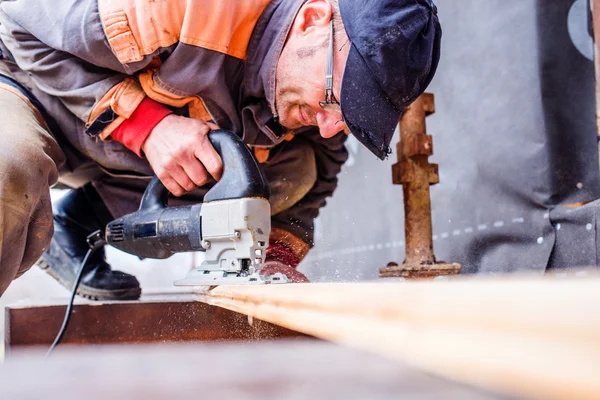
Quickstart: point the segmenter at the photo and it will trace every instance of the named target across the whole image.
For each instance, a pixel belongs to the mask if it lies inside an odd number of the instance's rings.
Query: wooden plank
[[[449,281],[376,283],[287,285],[275,286],[218,287],[203,296],[201,301],[249,315],[293,330],[394,358],[450,379],[513,395],[544,399],[600,399],[600,279],[462,279]]]
[[[379,356],[316,340],[283,340],[249,344],[231,343],[211,343],[123,346],[82,346],[67,348],[44,361],[44,353],[23,353],[0,365],[1,399],[86,400],[123,399],[132,400],[187,399],[224,399],[247,400],[282,399],[294,400],[334,399],[355,400],[438,399],[489,400],[503,398],[432,376],[403,364],[391,361]]]
[[[198,302],[192,294],[183,296],[147,297],[140,301],[100,302],[79,302],[74,308],[69,326],[62,340],[63,344],[143,343],[152,342],[207,341],[242,340],[262,340],[286,337],[306,336],[256,319],[250,326],[247,316]],[[25,346],[43,345],[47,346],[52,343],[62,323],[65,310],[65,305],[47,304],[45,305],[23,305],[7,306],[6,311],[5,345],[7,354]]]

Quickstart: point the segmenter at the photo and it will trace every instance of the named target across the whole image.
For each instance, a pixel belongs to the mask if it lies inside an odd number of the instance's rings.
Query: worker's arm
[[[31,74],[31,78],[40,89],[63,103],[69,110],[86,124],[86,134],[106,140],[123,122],[130,117],[148,96],[158,103],[179,107],[188,106],[191,117],[209,121],[210,117],[198,96],[186,96],[169,87],[168,82],[185,75],[178,74],[177,62],[168,59],[161,63],[157,57],[169,48],[172,58],[187,56],[200,58],[206,51],[200,47],[188,46],[188,53],[180,55],[176,34],[148,48],[139,46],[137,36],[149,36],[148,29],[161,30],[171,23],[168,15],[152,20],[153,25],[144,29],[132,26],[124,12],[99,11],[99,7],[109,8],[114,6],[111,2],[94,0],[38,1],[17,0],[0,2],[0,37],[19,68]],[[157,107],[145,108],[157,113]],[[215,67],[208,62],[207,68]]]
[[[33,10],[30,2],[21,0],[12,2],[3,2],[0,6],[0,35],[12,58],[21,69],[30,73],[33,81],[41,90],[58,99],[75,115],[86,124],[86,134],[105,140],[112,138],[122,143],[142,157],[142,146],[149,155],[148,160],[167,188],[176,195],[205,182],[211,175],[217,179],[221,171],[220,159],[205,137],[211,127],[203,122],[211,118],[198,96],[185,96],[172,90],[165,84],[179,69],[173,66],[174,61],[168,59],[159,66],[155,64],[154,56],[163,50],[160,46],[147,54],[131,47],[135,42],[127,22],[107,14],[102,23],[98,17],[97,2],[90,0],[67,1],[58,3],[48,0],[36,2]],[[160,104],[187,108],[191,117],[197,120],[171,116],[170,110]],[[169,143],[185,143],[187,147],[162,148],[166,137],[170,137]],[[193,55],[201,59],[203,49],[198,48]],[[176,60],[178,51],[177,47],[171,55]]]
[[[136,70],[126,71],[126,67],[119,62],[101,37],[96,37],[99,31],[92,26],[86,29],[85,23],[92,18],[82,7],[72,7],[73,15],[68,15],[65,5],[55,4],[54,9],[50,9],[48,2],[38,2],[32,10],[32,2],[18,1],[14,2],[3,2],[0,6],[0,38],[10,52],[10,56],[22,70],[30,73],[32,80],[41,90],[58,99],[75,115],[87,124],[89,135],[98,135],[105,139],[124,120],[132,114],[145,97],[137,81],[128,75]],[[111,107],[112,113],[106,113]]]

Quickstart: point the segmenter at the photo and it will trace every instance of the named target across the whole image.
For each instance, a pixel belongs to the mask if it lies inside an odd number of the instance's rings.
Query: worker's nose
[[[328,112],[325,111],[317,113],[316,117],[318,126],[320,131],[320,135],[324,138],[330,138],[334,136],[341,131],[344,131],[345,133],[349,133],[349,130],[347,126],[343,121],[341,113],[337,112]]]

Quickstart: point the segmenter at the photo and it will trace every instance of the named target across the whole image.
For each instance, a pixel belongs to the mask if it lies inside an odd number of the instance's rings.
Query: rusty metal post
[[[433,252],[430,186],[439,183],[438,164],[430,164],[428,159],[433,153],[432,137],[426,133],[426,116],[435,112],[433,94],[423,94],[406,109],[400,121],[400,141],[397,145],[398,162],[392,166],[393,183],[403,185],[405,220],[405,262],[401,265],[392,262],[380,270],[380,277],[391,277],[422,278],[458,274],[461,268],[459,264],[438,263]]]
[[[436,259],[433,253],[431,207],[430,196],[430,184],[438,183],[437,165],[428,163],[428,157],[432,155],[432,139],[426,132],[424,99],[421,95],[406,111],[400,122],[401,141],[397,144],[398,163],[393,166],[393,183],[403,185],[405,220],[405,242],[406,246],[405,263],[410,264],[419,264],[423,262],[435,263]]]

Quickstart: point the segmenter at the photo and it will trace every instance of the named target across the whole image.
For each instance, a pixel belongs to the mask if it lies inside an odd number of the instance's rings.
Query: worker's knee
[[[2,160],[0,171],[0,231],[0,294],[5,290],[9,283],[30,269],[48,247],[53,234],[53,226],[52,209],[48,185],[41,180],[33,178],[30,170],[15,162],[8,163],[7,160]],[[35,182],[42,184],[36,187]]]
[[[4,291],[10,282],[24,273],[34,264],[48,247],[53,234],[53,227],[52,208],[49,191],[48,178],[48,172],[41,171],[38,165],[29,165],[18,157],[11,157],[0,159],[0,294]]]
[[[42,255],[44,251],[48,248],[53,235],[53,230],[51,206],[49,201],[43,212],[36,212],[29,216],[25,215],[23,207],[17,207],[12,204],[0,202],[0,296],[14,279],[18,278],[30,269]]]
[[[42,120],[29,103],[10,88],[0,85],[0,162],[0,295],[11,281],[25,272],[33,265],[49,245],[53,232],[52,210],[49,189],[58,179],[58,168],[64,164],[64,154],[53,137],[47,130]]]
[[[0,153],[0,175],[2,178],[0,184],[1,190],[6,196],[10,193],[21,193],[24,195],[30,190],[39,186],[45,186],[46,189],[55,183],[58,178],[58,171],[54,162],[44,153],[43,149],[39,149],[28,145],[14,144],[8,149],[3,149]]]
[[[44,252],[48,249],[54,233],[51,206],[48,206],[44,216],[40,215],[41,218],[33,218],[29,220],[29,225],[27,229],[27,234],[25,239],[23,256],[17,268],[17,272],[14,278],[15,279],[19,277],[29,270],[40,258]]]
[[[298,137],[293,140],[282,144],[278,146],[273,150],[268,162],[264,164],[264,169],[271,186],[271,209],[273,215],[290,208],[301,200],[312,188],[316,182],[317,178],[317,170],[314,150],[311,144],[305,138]]]
[[[34,135],[23,135],[30,140],[24,140],[20,138],[10,138],[0,132],[0,136],[6,139],[0,149],[0,207],[2,208],[3,216],[19,214],[26,221],[36,214],[40,207],[46,207],[51,210],[49,188],[58,180],[58,170],[55,162],[46,152],[45,140]],[[52,216],[50,210],[44,217]],[[47,224],[48,220],[42,223]]]
[[[37,260],[48,246],[53,233],[52,209],[49,188],[58,179],[58,171],[55,162],[46,152],[45,139],[36,140],[35,135],[22,133],[26,137],[30,137],[30,141],[10,135],[0,126],[0,136],[3,141],[0,151],[0,293],[4,290],[10,281],[26,272]]]

